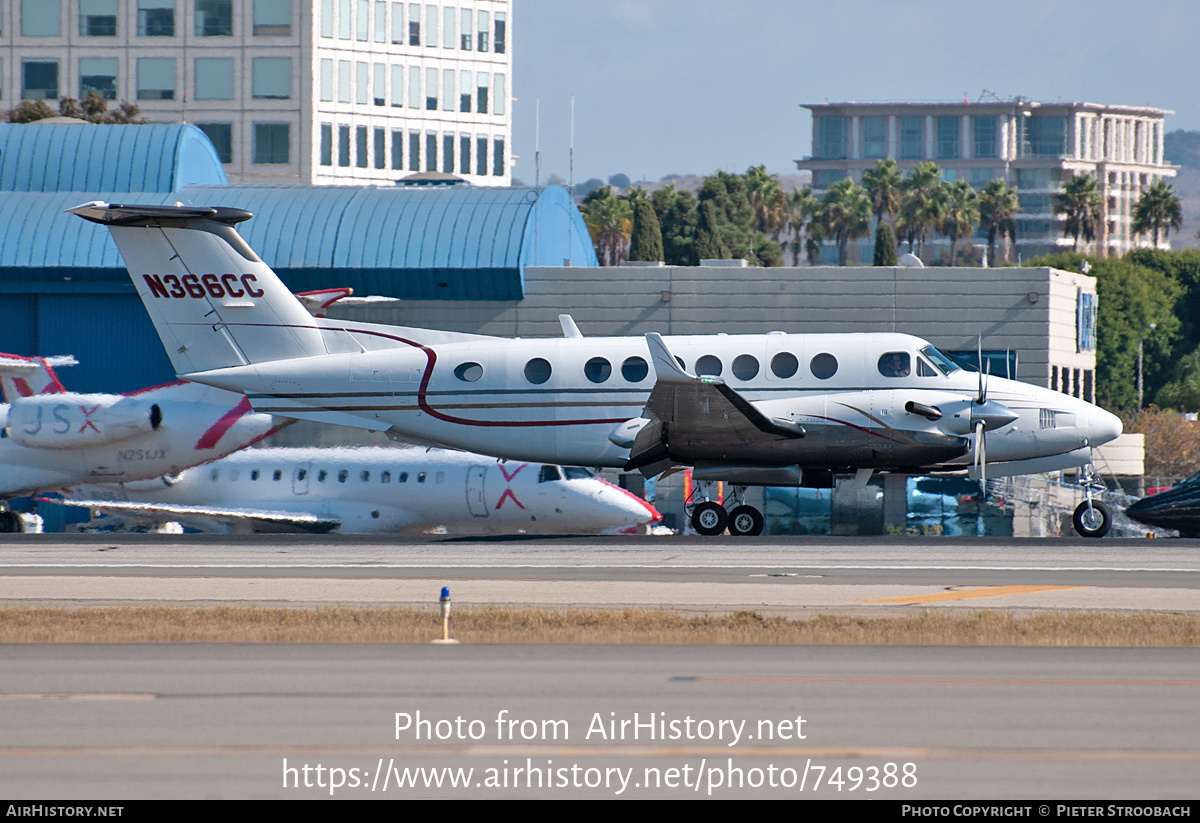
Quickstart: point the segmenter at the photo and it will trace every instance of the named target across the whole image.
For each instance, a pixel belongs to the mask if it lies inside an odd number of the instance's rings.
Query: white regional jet
[[[181,206],[122,206],[91,202],[70,211],[109,228],[179,376],[247,394],[258,411],[379,430],[404,441],[474,451],[522,461],[639,469],[649,477],[678,466],[691,466],[698,481],[724,480],[732,485],[732,512],[708,499],[694,507],[691,520],[700,533],[757,534],[763,516],[740,499],[746,485],[830,486],[835,472],[854,472],[863,484],[874,470],[918,474],[968,470],[998,475],[1040,472],[1091,465],[1091,448],[1116,438],[1122,430],[1118,418],[1092,405],[1047,388],[964,372],[923,339],[901,334],[782,334],[583,338],[569,316],[562,316],[564,338],[522,340],[314,318],[232,228],[253,215],[240,209]],[[1090,494],[1075,518],[1082,532],[1096,536],[1107,532],[1112,517]]]
[[[265,438],[281,425],[268,414],[254,412],[244,396],[194,383],[175,383],[127,394],[79,394],[65,391],[54,372],[53,365],[74,364],[73,358],[34,358],[0,354],[0,379],[7,402],[0,406],[0,501],[92,480],[123,481],[155,477],[217,458]],[[14,511],[0,511],[0,532],[21,531],[22,523]]]
[[[451,534],[637,532],[637,526],[655,524],[662,518],[652,506],[628,492],[598,478],[586,469],[503,461],[461,452],[394,447],[390,448],[287,448],[247,449],[210,464],[190,469],[179,476],[119,485],[88,485],[72,491],[64,502],[156,521],[174,520],[212,532],[337,532],[354,534],[427,531],[443,527]]]

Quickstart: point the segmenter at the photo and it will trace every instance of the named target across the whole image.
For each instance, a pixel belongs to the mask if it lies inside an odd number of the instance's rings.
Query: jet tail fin
[[[219,207],[117,205],[93,202],[70,209],[72,213],[109,229],[175,369],[181,375],[261,362],[327,354],[320,327],[301,303],[235,231],[234,225],[250,218],[252,213],[238,209]]]
[[[11,354],[0,354],[0,389],[3,393],[4,401],[10,404],[21,398],[42,394],[61,393],[65,391],[54,370],[54,366],[63,366],[76,365],[78,361],[70,356],[44,358],[40,357],[27,357]]]

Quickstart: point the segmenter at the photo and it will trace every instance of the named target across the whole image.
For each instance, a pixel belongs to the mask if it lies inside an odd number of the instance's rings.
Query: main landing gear
[[[731,489],[730,500],[736,505],[729,511],[719,503],[706,499],[693,508],[691,518],[693,529],[702,536],[713,536],[721,534],[727,530],[734,536],[754,536],[762,533],[764,526],[764,519],[762,513],[754,507],[744,503],[745,486],[736,486]],[[705,482],[702,495],[707,499],[710,484]]]
[[[1095,473],[1093,468],[1090,464],[1085,470],[1082,481],[1085,491],[1085,500],[1075,509],[1072,520],[1075,529],[1082,537],[1097,538],[1105,536],[1110,530],[1112,525],[1112,513],[1109,507],[1093,496],[1107,490]]]

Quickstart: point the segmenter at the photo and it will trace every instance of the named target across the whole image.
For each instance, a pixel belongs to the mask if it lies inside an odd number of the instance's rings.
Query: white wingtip
[[[645,335],[655,371],[657,380],[662,381],[692,381],[696,378],[685,370],[670,352],[660,334],[652,332]]]

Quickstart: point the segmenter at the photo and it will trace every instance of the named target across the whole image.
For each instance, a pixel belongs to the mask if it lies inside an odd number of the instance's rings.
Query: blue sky
[[[1158,0],[1152,5],[1119,0],[1006,0],[1002,3],[971,0],[746,0],[513,0],[514,128],[515,177],[534,183],[535,108],[540,98],[541,177],[568,176],[571,95],[575,100],[574,181],[624,172],[634,179],[656,180],[669,173],[710,173],[719,168],[737,172],[760,163],[775,173],[794,173],[794,160],[811,152],[811,119],[800,103],[853,100],[977,100],[986,88],[1004,100],[1019,95],[1036,100],[1069,100],[1171,108],[1166,130],[1200,129],[1195,57],[1200,41],[1200,5],[1194,0]]]

